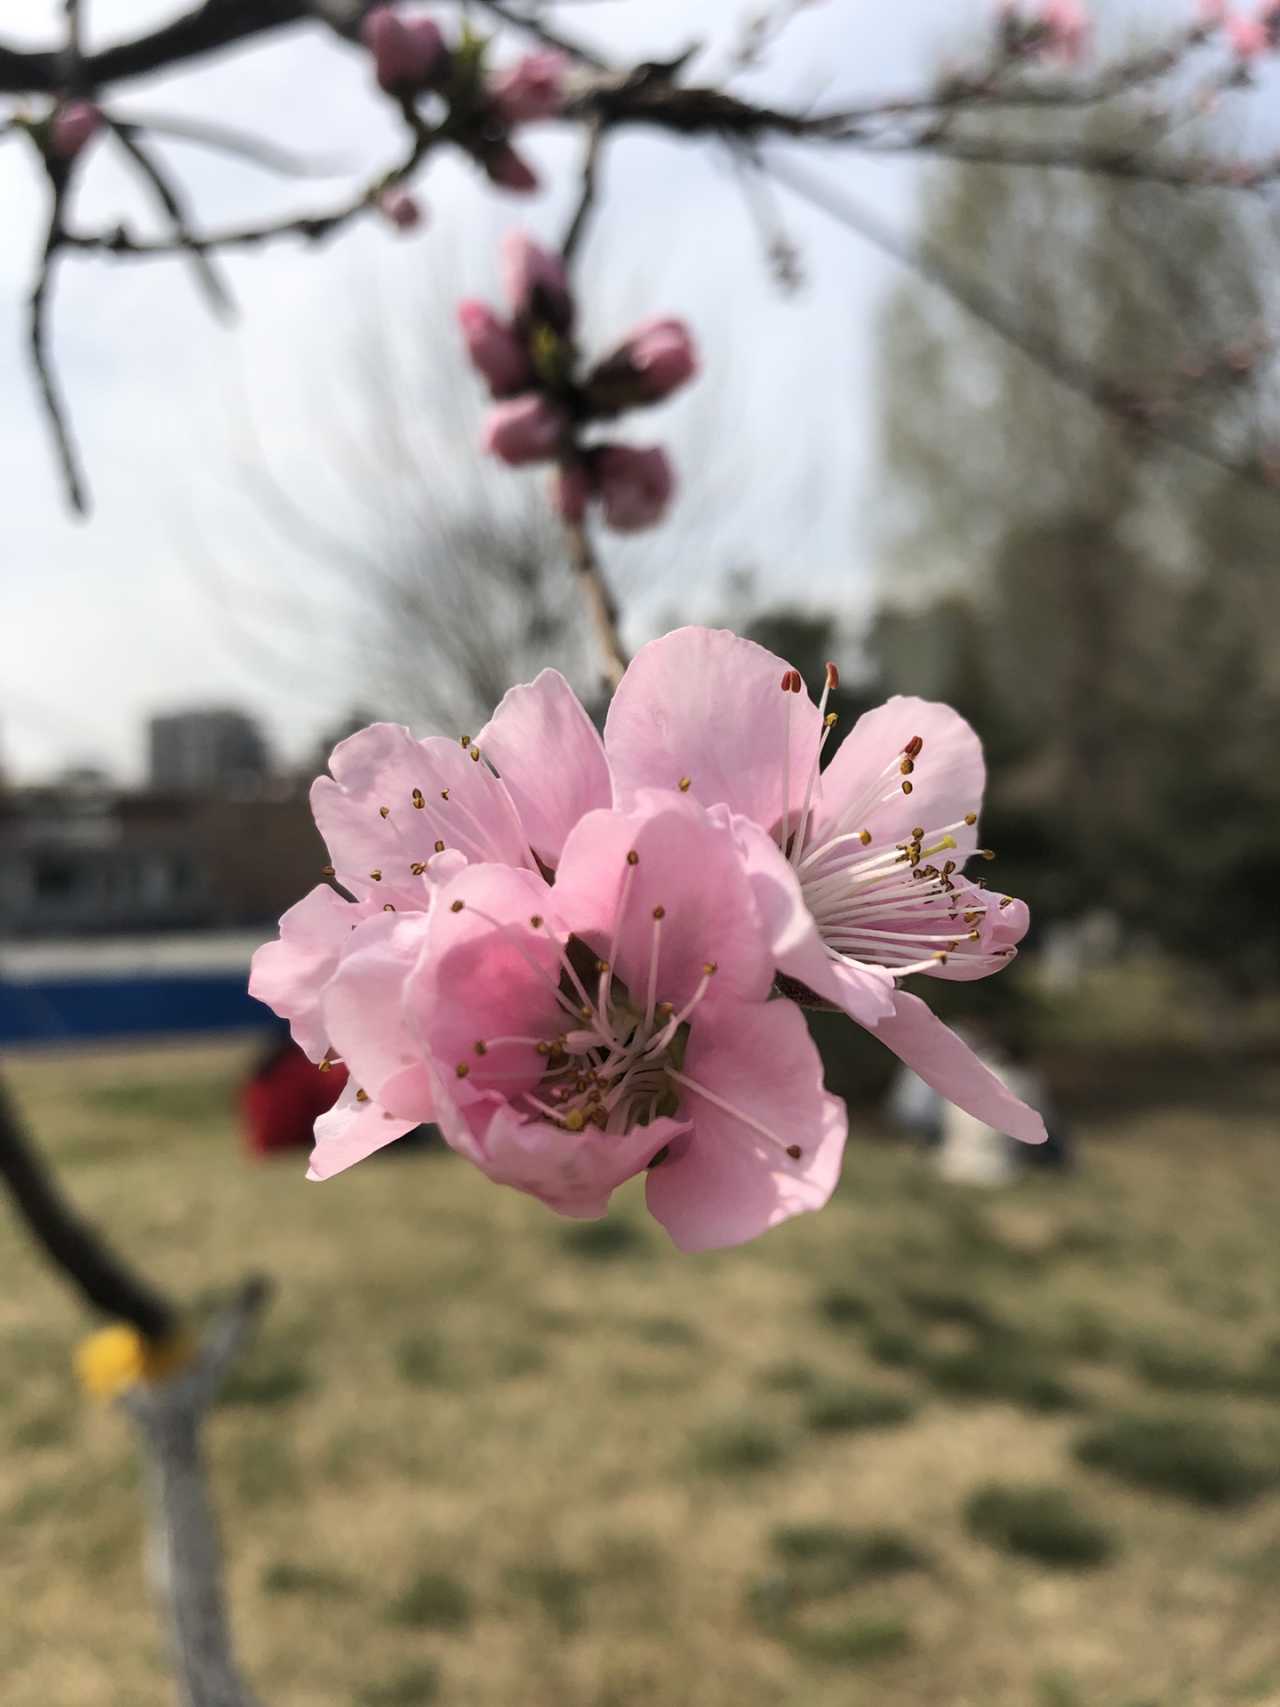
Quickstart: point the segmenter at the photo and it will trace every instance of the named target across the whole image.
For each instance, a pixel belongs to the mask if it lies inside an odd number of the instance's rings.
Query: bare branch
[[[339,162],[325,163],[307,159],[269,140],[218,122],[191,119],[171,114],[142,114],[134,112],[125,122],[132,133],[142,132],[236,156],[282,176],[301,178],[323,178],[341,175],[346,169]]]
[[[208,256],[194,238],[184,208],[177,191],[138,139],[134,125],[108,117],[106,121],[122,147],[138,168],[173,224],[176,243],[189,253],[198,283],[215,315],[225,319],[233,315],[234,306],[229,292]]]
[[[611,691],[617,687],[629,661],[619,633],[619,612],[584,522],[566,523],[566,534],[571,565],[578,578],[603,661],[603,673],[606,684]]]
[[[580,245],[594,209],[597,190],[599,161],[604,133],[600,123],[590,122],[587,128],[587,144],[581,171],[581,185],[580,194],[562,243],[562,254],[566,263],[571,261]]]
[[[71,429],[48,350],[47,321],[57,255],[68,243],[63,221],[67,176],[51,174],[52,202],[41,256],[28,302],[30,349],[41,397],[52,433],[69,502],[74,512],[82,516],[88,513],[88,495]]]

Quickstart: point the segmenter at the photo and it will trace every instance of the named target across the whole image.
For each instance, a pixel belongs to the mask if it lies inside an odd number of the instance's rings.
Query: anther
[[[866,846],[870,844],[872,840],[871,832],[864,828],[859,834],[859,840],[862,845]]]
[[[924,745],[923,738],[917,735],[912,737],[904,747],[902,751],[905,756],[913,759],[918,757]]]
[[[459,1062],[455,1068],[455,1072],[458,1079],[465,1079],[469,1074],[470,1068],[466,1062]]]
[[[574,1108],[567,1113],[564,1118],[564,1127],[573,1132],[581,1132],[586,1125],[586,1118],[582,1110]]]
[[[388,818],[390,811],[389,805],[379,805],[379,816],[384,820]]]
[[[382,873],[380,869],[374,869],[369,874],[372,881],[381,881],[382,877]]]
[[[445,801],[449,800],[449,791],[447,787],[441,791],[441,799]]]
[[[993,860],[996,856],[994,850],[988,849],[976,849],[977,856],[988,861]]]
[[[794,1160],[799,1160],[802,1156],[802,1148],[797,1144],[791,1144],[786,1147],[786,1152],[787,1156]]]
[[[541,1040],[535,1045],[535,1049],[538,1054],[544,1056],[549,1056],[552,1052],[552,1044],[545,1040]]]
[[[664,1019],[669,1018],[674,1011],[674,1004],[669,1001],[664,1001],[657,1004],[655,1011],[656,1017]]]
[[[384,913],[396,912],[395,904],[388,903],[383,906]]]
[[[414,788],[411,796],[412,804],[415,809],[422,810],[425,806],[425,798],[423,792],[420,788]]]
[[[626,860],[629,865],[634,866],[638,864],[639,860],[639,856],[637,851],[633,849],[627,853]]]
[[[976,824],[977,820],[977,813],[969,812],[964,815],[963,823],[968,826],[972,826]]]
[[[332,865],[327,865],[321,868],[321,875],[327,878],[335,876],[335,867]]]
[[[481,755],[478,747],[472,747],[470,750],[470,756],[473,762],[479,762]]]
[[[535,914],[530,917],[530,924],[533,929],[540,929],[543,924],[543,916]]]
[[[825,727],[829,729],[834,727],[838,722],[838,713],[833,711],[826,714],[824,721]]]
[[[925,834],[924,827],[914,827],[911,833],[911,840],[918,842],[922,841]]]
[[[367,1103],[370,1099],[367,1091],[361,1088],[356,1091],[355,1096],[355,1100],[360,1103]]]
[[[319,1071],[324,1072],[330,1071],[332,1067],[332,1063],[327,1057],[317,1064]]]
[[[1008,896],[1004,896],[999,900],[998,905],[1001,910],[1005,909],[1012,904],[1012,897]]]
[[[661,905],[656,905],[653,909],[652,916],[655,921],[661,921],[665,916],[665,907]]]
[[[932,957],[941,964],[946,964],[948,959],[948,954],[943,951],[936,951]]]
[[[913,790],[913,786],[910,780],[904,780],[901,785],[903,794],[909,795]]]
[[[829,660],[826,664],[826,686],[829,691],[835,691],[839,686],[840,680],[838,666]]]
[[[471,744],[471,737],[468,735],[462,735],[460,738],[460,744],[464,750],[469,748]]]
[[[477,1040],[474,1046],[475,1053],[479,1056],[483,1056],[487,1054],[488,1045],[482,1040]]]
[[[419,861],[414,861],[410,867],[411,873],[415,876],[421,876],[425,873],[426,867],[425,862]]]
[[[899,767],[900,774],[904,776],[908,776],[912,774],[914,770],[914,762],[909,758],[904,757],[900,762]]]
[[[593,1016],[593,1009],[588,1005],[584,1004],[578,1011],[584,1022],[589,1022]]]
[[[462,911],[465,903],[460,899],[454,901],[451,905],[450,910],[455,913]]]
[[[595,968],[598,973],[603,975],[610,971],[610,963],[606,960],[601,959],[596,961]]]
[[[438,839],[434,844],[434,851],[438,854],[444,852],[446,844],[442,839]]]
[[[713,961],[709,961],[703,964],[703,973],[707,976],[713,976],[718,970],[718,963]]]
[[[691,787],[691,778],[687,776],[680,778],[678,785],[680,792],[687,793]]]

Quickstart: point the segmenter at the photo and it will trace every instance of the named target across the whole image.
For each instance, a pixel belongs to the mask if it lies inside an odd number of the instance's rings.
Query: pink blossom
[[[391,187],[379,193],[377,205],[386,219],[399,230],[408,231],[416,228],[423,222],[423,212],[420,204],[413,194],[401,188]]]
[[[1198,0],[1198,13],[1200,23],[1209,28],[1217,28],[1226,21],[1228,14],[1228,0]]]
[[[1246,62],[1265,54],[1270,44],[1267,28],[1261,19],[1237,13],[1231,16],[1227,22],[1227,39],[1232,50],[1240,61]]]
[[[665,514],[674,493],[675,475],[666,453],[659,447],[640,448],[624,445],[603,445],[596,448],[592,458],[592,482],[601,500],[606,523],[618,532],[638,532],[657,525]]]
[[[93,102],[77,99],[60,104],[53,114],[50,132],[50,144],[53,155],[64,160],[73,158],[95,134],[101,123],[101,111]]]
[[[521,58],[514,67],[496,74],[491,80],[490,91],[501,119],[509,126],[550,118],[559,114],[564,102],[567,61],[561,53],[543,50],[530,53]]]
[[[530,393],[496,404],[486,419],[482,441],[485,450],[512,467],[553,459],[561,447],[568,425],[567,419],[562,411],[540,394]]]
[[[554,472],[552,484],[552,503],[558,515],[566,522],[576,524],[583,520],[591,494],[591,481],[586,469],[579,462],[570,464],[562,464]]]
[[[520,194],[532,193],[538,189],[539,181],[536,174],[525,159],[508,144],[502,143],[490,148],[484,155],[484,167],[491,181],[499,186]]]
[[[525,388],[532,380],[532,371],[526,350],[512,328],[484,304],[475,300],[464,300],[458,306],[458,315],[471,363],[487,382],[492,395],[499,398],[507,397]]]
[[[425,945],[408,976],[382,943],[372,947],[361,988],[340,998],[350,960],[330,984],[329,1006],[345,1005],[352,1021],[343,1049],[355,1078],[367,1073],[387,1084],[389,1068],[405,1072],[387,1043],[387,1011],[399,1005],[398,1034],[419,1039],[418,1056],[431,1080],[433,1112],[448,1142],[494,1180],[527,1192],[567,1216],[598,1217],[617,1184],[647,1170],[648,1206],[683,1250],[736,1244],[827,1200],[836,1182],[847,1125],[843,1105],[823,1090],[821,1064],[801,1013],[788,1001],[769,1001],[773,965],[768,937],[730,831],[676,792],[639,798],[630,812],[591,811],[570,831],[553,889],[531,873],[492,865],[469,866],[442,888],[425,930]],[[394,1088],[385,1100],[393,1117],[405,1106]],[[318,1149],[315,1171],[332,1171]]]
[[[1032,1143],[1043,1140],[1043,1126],[918,999],[896,990],[896,980],[914,972],[955,980],[986,976],[1007,964],[1029,924],[1026,905],[970,882],[962,868],[977,850],[977,818],[985,779],[981,746],[968,724],[946,706],[899,697],[860,718],[824,772],[818,762],[832,732],[825,716],[833,669],[817,707],[804,692],[798,673],[774,654],[727,632],[685,627],[643,648],[629,667],[609,709],[605,741],[620,806],[641,790],[678,784],[707,806],[727,813],[773,940],[776,964],[784,974],[868,1027],[939,1092],[988,1123]]]
[[[426,88],[448,61],[449,55],[439,28],[429,19],[402,20],[389,4],[370,10],[361,24],[361,38],[373,57],[377,81],[385,92],[400,95],[412,94]]]
[[[668,318],[651,320],[636,328],[620,347],[596,366],[586,382],[589,397],[597,407],[609,412],[639,403],[653,403],[664,399],[694,376],[697,370],[697,357],[689,330],[681,320]]]
[[[537,245],[522,231],[510,231],[504,239],[502,264],[505,294],[518,325],[537,323],[548,325],[558,333],[567,333],[573,325],[574,304],[567,272],[561,255]]]
[[[1070,64],[1077,62],[1084,56],[1092,26],[1092,21],[1088,9],[1078,0],[1042,0],[1037,19],[1046,33],[1048,50]]]

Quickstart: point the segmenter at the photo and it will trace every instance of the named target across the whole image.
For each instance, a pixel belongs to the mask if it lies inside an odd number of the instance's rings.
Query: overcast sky
[[[445,305],[452,295],[492,293],[500,231],[518,223],[551,235],[562,222],[576,139],[543,126],[528,136],[549,188],[532,200],[490,192],[467,162],[433,159],[419,186],[432,215],[427,228],[405,239],[369,221],[318,252],[289,241],[226,263],[242,313],[232,330],[213,325],[180,264],[68,259],[60,270],[53,319],[55,350],[96,501],[87,524],[68,517],[25,359],[24,299],[42,211],[42,186],[21,137],[0,143],[0,470],[0,570],[4,583],[0,750],[8,775],[33,779],[75,759],[139,775],[143,719],[153,711],[204,702],[240,702],[260,715],[284,753],[298,753],[363,690],[333,636],[359,615],[338,595],[323,618],[297,609],[297,574],[244,492],[244,462],[261,455],[297,505],[324,521],[344,522],[332,475],[334,434],[353,412],[353,349],[375,324],[409,364],[422,341],[457,342]],[[631,431],[640,440],[660,429],[685,472],[683,511],[718,500],[722,514],[713,561],[679,562],[682,511],[644,553],[659,583],[631,613],[631,639],[674,602],[693,617],[714,608],[707,572],[749,562],[777,589],[832,599],[853,616],[864,598],[873,539],[872,366],[876,302],[893,273],[873,254],[802,207],[786,208],[786,224],[804,256],[807,287],[788,301],[771,284],[747,209],[717,151],[625,132],[609,148],[604,209],[583,259],[587,342],[616,335],[642,314],[676,313],[690,320],[704,352],[703,404],[695,394]],[[318,29],[298,30],[118,97],[120,113],[214,115],[335,163],[353,177],[299,186],[191,147],[166,148],[206,225],[323,204],[392,153],[396,140],[361,54]],[[944,49],[989,27],[990,0],[826,0],[797,19],[770,60],[762,86],[777,97],[839,99],[915,86]],[[669,56],[698,37],[713,75],[747,0],[580,0],[561,9],[563,23],[618,57]],[[96,142],[78,192],[77,223],[100,226],[125,213],[138,230],[152,222],[108,141]],[[830,156],[821,165],[906,226],[915,200],[911,169]],[[469,449],[476,393],[456,371],[439,402],[438,478]],[[173,14],[177,0],[92,0],[86,9],[95,44],[121,38]],[[1,33],[36,44],[55,40],[56,0],[8,0]],[[625,585],[628,554],[611,559]]]

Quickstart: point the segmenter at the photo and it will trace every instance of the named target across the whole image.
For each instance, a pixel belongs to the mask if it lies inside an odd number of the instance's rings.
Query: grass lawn
[[[305,1184],[300,1160],[253,1166],[238,1153],[230,1097],[246,1051],[222,1044],[21,1058],[7,1068],[22,1105],[83,1208],[174,1293],[199,1302],[258,1267],[280,1286],[262,1335],[212,1422],[209,1439],[240,1644],[266,1707],[1023,1707],[1225,1707],[1280,1699],[1280,1074],[1231,1086],[1231,1103],[1202,1104],[1181,1094],[1085,1126],[1079,1177],[1034,1179],[993,1197],[943,1188],[919,1159],[857,1122],[837,1201],[740,1252],[681,1258],[628,1189],[606,1224],[567,1224],[443,1153],[390,1154],[324,1186]],[[86,1320],[7,1219],[0,1219],[0,1699],[10,1707],[169,1707],[163,1636],[146,1595],[139,1480],[125,1419],[78,1396],[70,1358]]]

